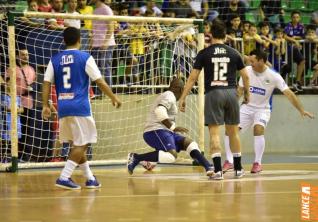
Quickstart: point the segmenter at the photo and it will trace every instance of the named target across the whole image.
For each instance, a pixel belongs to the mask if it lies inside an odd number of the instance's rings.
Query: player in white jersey
[[[179,98],[183,89],[184,85],[183,81],[177,78],[172,81],[168,90],[157,97],[151,108],[146,122],[143,136],[146,143],[150,146],[155,149],[155,151],[143,154],[131,153],[128,156],[127,166],[129,174],[133,174],[134,168],[140,163],[145,162],[174,163],[180,150],[187,151],[192,158],[205,168],[207,176],[210,176],[214,173],[211,165],[201,153],[197,143],[189,138],[186,137],[178,133],[186,133],[189,131],[182,127],[176,127],[175,123],[175,119],[178,111],[177,106],[177,101]]]
[[[81,187],[72,181],[71,176],[77,165],[82,170],[87,179],[85,186],[87,188],[97,188],[101,186],[92,173],[89,167],[86,156],[86,151],[89,143],[96,143],[97,137],[95,122],[92,116],[91,107],[89,99],[89,90],[90,80],[95,81],[99,88],[111,99],[114,106],[119,107],[121,104],[120,100],[114,95],[108,85],[103,79],[99,70],[92,56],[85,52],[80,51],[80,31],[73,27],[65,29],[63,35],[66,49],[52,57],[45,73],[43,87],[43,106],[42,115],[45,120],[51,117],[51,110],[49,106],[49,99],[51,84],[55,83],[56,92],[58,99],[58,112],[60,132],[60,139],[63,142],[68,142],[73,145],[64,168],[61,173],[60,177],[56,181],[56,186],[66,189],[80,189]]]
[[[264,51],[256,50],[252,52],[250,57],[251,65],[246,67],[250,81],[250,100],[248,104],[242,104],[240,108],[240,123],[239,125],[241,132],[245,132],[249,128],[253,127],[254,133],[254,143],[255,159],[250,173],[257,173],[262,171],[261,163],[262,157],[265,147],[264,131],[270,119],[271,112],[270,99],[275,88],[278,88],[288,99],[296,109],[300,112],[301,116],[305,117],[314,118],[313,114],[305,111],[301,103],[294,93],[289,88],[281,76],[273,70],[266,66],[267,55]],[[223,171],[225,172],[233,168],[233,156],[229,147],[229,137],[225,135],[225,147],[227,160],[225,162],[223,166]],[[243,84],[240,78],[238,91],[241,92]]]

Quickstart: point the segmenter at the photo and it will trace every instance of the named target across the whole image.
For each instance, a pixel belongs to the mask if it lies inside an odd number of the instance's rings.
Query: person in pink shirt
[[[38,11],[43,12],[51,12],[52,8],[51,3],[50,5],[49,0],[39,0],[38,3]]]
[[[113,50],[115,45],[116,45],[114,37],[114,23],[112,22],[99,21],[93,20],[92,23],[92,30],[91,53],[96,61],[99,68],[106,81],[110,85],[112,85],[111,67]],[[92,0],[91,3],[95,4],[96,7],[93,14],[96,15],[104,15],[113,16],[113,11],[109,6],[105,4],[105,0]],[[101,93],[95,87],[95,95],[100,95]]]
[[[32,95],[33,91],[33,86],[36,80],[36,75],[35,71],[33,67],[29,65],[29,54],[27,49],[19,49],[17,57],[16,76],[17,96],[21,96],[21,103],[24,111],[21,115],[22,137],[19,141],[19,157],[25,160],[29,160],[29,156],[32,148],[28,141],[31,141],[31,137],[33,134],[34,127],[32,128],[34,121],[34,103]],[[9,70],[7,72],[7,78],[13,73]]]

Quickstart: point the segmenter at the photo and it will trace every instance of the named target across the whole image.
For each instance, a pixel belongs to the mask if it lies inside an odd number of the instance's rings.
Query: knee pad
[[[187,153],[189,154],[194,150],[198,150],[200,153],[201,151],[199,148],[197,143],[193,141],[193,142],[190,143],[186,149]]]
[[[176,159],[171,153],[162,151],[160,149],[159,154],[159,159],[158,157],[159,163],[174,163]]]

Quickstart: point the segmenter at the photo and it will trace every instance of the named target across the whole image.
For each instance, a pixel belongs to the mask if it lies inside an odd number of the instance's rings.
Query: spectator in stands
[[[233,13],[234,14],[238,14],[240,17],[241,21],[245,21],[245,15],[246,9],[243,3],[238,0],[232,0],[228,1],[223,1],[220,6],[222,7],[219,10],[219,14],[220,12],[219,18],[224,21],[227,25],[228,26],[230,26],[230,22],[229,18],[232,18]]]
[[[80,14],[76,11],[77,7],[77,0],[68,0],[67,9],[67,13],[75,15],[79,15]],[[81,27],[81,20],[75,19],[65,19],[64,22],[64,26],[67,27],[74,27],[78,29],[82,28]]]
[[[279,72],[281,71],[281,67],[285,64],[286,64],[285,57],[287,49],[287,46],[286,41],[284,38],[284,36],[283,29],[279,28],[275,28],[274,33],[275,34],[273,39],[269,38],[265,36],[262,36],[263,39],[271,43],[274,49],[270,50],[270,58],[269,60],[273,66],[276,71]],[[286,76],[284,75],[281,76],[285,79]]]
[[[93,7],[88,5],[87,4],[87,0],[78,0],[78,11],[80,14],[87,15],[92,15],[94,11]],[[83,28],[88,30],[92,30],[92,20],[84,20],[84,24]]]
[[[292,43],[288,45],[288,68],[284,69],[286,72],[290,73],[291,69],[292,63],[293,62],[297,63],[297,70],[296,83],[294,84],[294,88],[298,91],[302,91],[302,86],[301,82],[303,73],[304,71],[305,61],[300,51],[301,47],[299,40],[305,39],[304,38],[305,30],[304,26],[300,22],[301,19],[299,11],[292,11],[291,14],[291,22],[290,22],[286,25],[284,29],[285,35],[285,39],[290,43]]]
[[[311,20],[311,24],[317,25],[316,26],[316,35],[318,35],[318,10],[317,10],[313,12],[312,15]]]
[[[19,157],[24,160],[30,160],[30,156],[32,148],[32,140],[31,136],[33,135],[34,129],[34,102],[33,98],[35,79],[36,81],[36,75],[35,71],[33,67],[29,65],[29,54],[27,49],[20,48],[18,52],[17,61],[16,74],[17,96],[21,96],[21,103],[24,108],[24,110],[21,116],[22,132],[22,136],[19,142]],[[6,78],[8,78],[11,74],[10,68],[6,74],[7,74]]]
[[[284,12],[281,5],[281,0],[261,0],[259,7],[259,11],[261,19],[264,21],[270,22],[272,24],[277,24],[281,27],[284,22],[283,18]]]
[[[148,0],[146,4],[147,5],[142,6],[140,9],[140,13],[141,15],[145,14],[147,10],[152,10],[154,11],[154,15],[157,16],[161,17],[163,14],[163,13],[160,9],[160,8],[156,6],[156,4],[154,0]]]
[[[311,69],[313,72],[313,76],[311,80],[310,81],[309,85],[314,88],[318,87],[317,77],[318,79],[318,57],[317,59],[318,36],[315,31],[316,31],[316,27],[313,25],[308,25],[306,29],[306,35],[305,37],[306,41],[304,45],[304,52],[306,60],[305,68],[305,72],[307,72]]]
[[[268,54],[272,53],[271,52],[271,45],[272,35],[270,33],[270,26],[268,22],[260,22],[259,25],[260,31],[260,35],[263,40],[264,40],[263,44],[259,44],[257,48],[259,48],[266,52]]]
[[[209,8],[208,1],[206,0],[190,0],[189,3],[192,9],[195,14],[196,18],[200,18],[205,19],[207,18],[209,12]]]
[[[247,56],[251,54],[249,53],[256,49],[257,45],[257,43],[262,45],[263,44],[266,42],[257,34],[257,28],[255,24],[251,24],[248,33],[243,34],[244,48],[244,55],[246,55]]]
[[[205,48],[210,46],[212,44],[212,40],[211,27],[210,23],[206,22],[204,24],[204,32],[205,42],[204,46]]]
[[[41,18],[32,18],[22,17],[22,20],[27,23],[27,25],[34,27],[38,27],[45,24],[44,23],[45,19]],[[37,0],[28,0],[28,8],[25,10],[31,12],[36,12],[38,11],[38,7]]]
[[[109,22],[93,20],[92,25],[93,27],[92,32],[91,53],[96,61],[98,66],[101,71],[103,77],[105,78],[108,85],[112,85],[112,72],[111,67],[113,51],[114,47],[116,44],[114,37],[114,22],[109,21]],[[95,4],[94,15],[104,15],[113,16],[113,11],[109,6],[105,4],[105,0],[93,0],[90,2]],[[102,94],[99,89],[95,86],[95,94],[97,97]]]
[[[3,112],[2,116],[0,116],[2,120],[0,135],[0,163],[2,162],[6,162],[10,161],[11,145],[11,106],[10,85],[10,80],[8,77],[5,85],[5,89],[3,94],[1,94],[0,101],[0,107]],[[20,116],[24,111],[23,107],[21,104],[21,97],[17,95],[16,99],[17,111],[18,116],[16,121],[17,123],[17,135],[18,139],[20,139],[22,135],[21,128],[21,123]]]
[[[49,28],[54,29],[64,29],[64,19],[60,18],[53,18],[48,20],[48,24]],[[63,0],[52,0],[52,8],[51,12],[54,13],[65,13],[64,8],[64,4]]]
[[[179,0],[175,2],[169,2],[169,8],[174,10],[176,19],[177,18],[187,18],[189,14],[195,13],[194,12],[189,2],[189,0]]]
[[[50,12],[52,11],[52,7],[50,3],[49,4],[49,0],[38,0],[38,11],[43,12]]]
[[[232,14],[230,20],[230,26],[227,27],[227,39],[231,40],[230,41],[229,44],[240,52],[242,52],[242,47],[241,41],[237,42],[236,39],[237,38],[243,38],[243,32],[241,28],[241,20],[239,15],[237,14]]]
[[[249,29],[251,25],[251,22],[249,21],[243,21],[242,30],[243,32],[243,36],[244,34],[249,32]]]

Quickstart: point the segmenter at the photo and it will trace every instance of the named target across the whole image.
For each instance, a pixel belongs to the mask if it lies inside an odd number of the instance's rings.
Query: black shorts
[[[205,125],[213,124],[214,125],[223,125],[224,123],[228,125],[234,125],[239,124],[240,120],[239,106],[236,88],[232,88],[228,89],[214,89],[205,94]]]
[[[297,64],[301,63],[304,59],[304,57],[298,48],[294,46],[289,46],[290,48],[289,47],[288,60],[288,64],[292,64],[292,62],[295,62]]]

